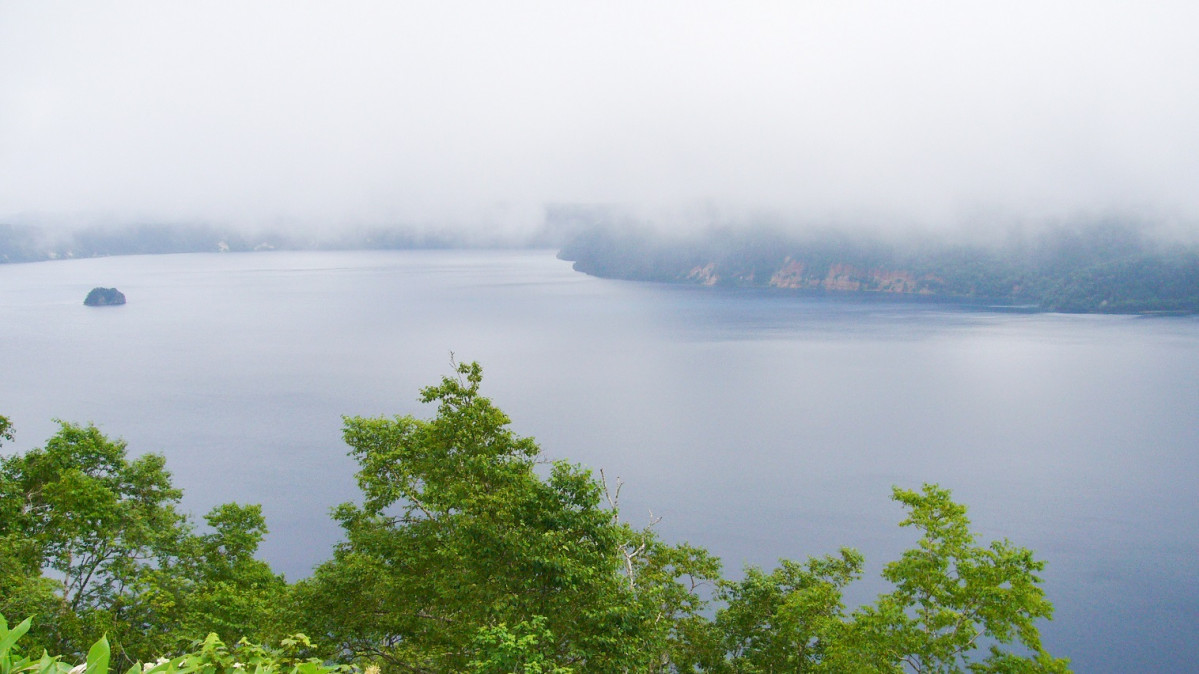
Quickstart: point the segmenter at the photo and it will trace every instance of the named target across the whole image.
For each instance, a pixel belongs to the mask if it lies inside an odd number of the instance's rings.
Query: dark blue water
[[[1042,629],[1051,652],[1073,658],[1077,671],[1189,671],[1199,651],[1199,319],[995,313],[935,305],[847,301],[598,280],[575,273],[547,252],[386,252],[147,256],[0,266],[0,412],[14,420],[18,435],[7,451],[38,446],[55,430],[51,418],[95,422],[138,452],[163,452],[194,514],[226,500],[263,503],[272,530],[263,555],[294,579],[325,558],[339,533],[326,514],[332,505],[354,497],[353,469],[340,440],[341,415],[429,414],[416,403],[418,389],[450,372],[450,356],[484,363],[486,392],[553,458],[569,458],[625,480],[621,510],[634,525],[661,515],[661,535],[710,548],[734,575],[743,567],[855,547],[867,554],[869,577],[913,542],[889,496],[891,486],[939,482],[967,504],[979,534],[1028,546],[1049,563],[1044,583],[1058,617]],[[96,285],[119,287],[130,300],[124,307],[86,308],[81,300]],[[864,601],[883,588],[873,579],[855,589],[850,599]]]

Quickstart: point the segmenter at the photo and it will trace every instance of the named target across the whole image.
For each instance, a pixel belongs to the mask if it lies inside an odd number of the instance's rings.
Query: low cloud
[[[686,227],[714,217],[897,227],[975,227],[1086,216],[1143,219],[1191,233],[1199,219],[1199,51],[1199,10],[1193,3],[1032,3],[1025,5],[857,2],[721,3],[177,3],[131,2],[108,5],[65,2],[0,5],[0,196],[0,221],[67,225],[156,221],[320,230],[398,225],[520,232],[535,230],[547,203],[610,203]]]

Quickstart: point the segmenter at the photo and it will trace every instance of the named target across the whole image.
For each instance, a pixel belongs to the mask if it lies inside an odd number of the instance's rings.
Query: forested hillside
[[[45,650],[79,662],[102,634],[119,668],[191,651],[190,657],[232,663],[240,658],[378,667],[385,672],[535,672],[1066,671],[1066,663],[1042,651],[1037,624],[1053,612],[1038,583],[1043,564],[1029,551],[1004,541],[981,543],[970,530],[965,508],[938,486],[893,490],[915,544],[882,572],[892,589],[868,605],[846,608],[842,590],[862,574],[863,557],[850,548],[768,569],[749,568],[740,580],[724,578],[719,561],[701,547],[664,541],[650,528],[636,529],[619,519],[619,488],[577,465],[559,462],[545,468],[537,444],[508,430],[508,418],[480,393],[481,367],[465,363],[420,397],[437,408],[434,418],[348,418],[343,435],[359,465],[360,502],[341,504],[334,512],[345,538],[309,578],[290,583],[254,556],[267,527],[258,506],[230,503],[212,509],[202,527],[177,509],[181,498],[160,455],[130,456],[123,442],[108,439],[94,427],[64,423],[42,448],[7,456],[0,462],[0,614],[14,621],[34,618],[15,653],[36,657]],[[282,644],[283,650],[223,646],[249,642]],[[0,437],[12,440],[11,424],[0,416]]]
[[[815,230],[802,234],[787,234],[773,228],[713,230],[704,235],[666,236],[635,225],[577,227],[562,247],[559,257],[573,261],[576,270],[607,278],[743,287],[764,287],[794,291],[860,293],[899,297],[931,297],[948,300],[1019,306],[1048,311],[1126,313],[1199,311],[1199,247],[1153,240],[1128,226],[1105,223],[1085,226],[1048,228],[1035,235],[1012,237],[1003,243],[979,244],[955,243],[933,236],[905,238]]]

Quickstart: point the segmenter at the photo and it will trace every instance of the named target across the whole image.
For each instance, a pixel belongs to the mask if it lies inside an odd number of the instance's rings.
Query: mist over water
[[[95,423],[137,452],[161,451],[196,517],[221,501],[262,502],[271,531],[262,555],[294,581],[328,556],[339,535],[328,508],[356,496],[352,463],[340,438],[341,415],[433,414],[416,402],[418,390],[451,371],[450,354],[485,365],[484,392],[512,417],[517,432],[536,437],[549,458],[565,458],[623,479],[622,514],[636,526],[660,515],[662,536],[706,547],[724,559],[727,571],[856,546],[867,556],[867,574],[848,599],[862,602],[881,590],[877,572],[914,540],[896,525],[903,512],[888,499],[891,486],[939,482],[969,506],[976,530],[986,539],[1006,537],[1048,561],[1044,584],[1058,617],[1042,629],[1051,653],[1072,658],[1076,671],[1185,671],[1193,664],[1199,639],[1199,528],[1193,487],[1199,480],[1199,319],[1004,313],[925,303],[899,303],[600,280],[575,273],[549,251],[412,251],[144,256],[0,266],[0,411],[14,421],[18,437],[5,452],[40,446],[54,430],[52,418]],[[96,285],[118,287],[129,299],[122,307],[84,308],[83,296]]]

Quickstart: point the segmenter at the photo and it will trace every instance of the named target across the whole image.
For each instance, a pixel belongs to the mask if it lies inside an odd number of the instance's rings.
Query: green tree
[[[862,573],[863,557],[852,549],[798,563],[784,560],[770,573],[751,567],[740,581],[722,580],[719,560],[697,546],[666,544],[648,527],[638,530],[619,520],[619,489],[564,461],[546,465],[535,442],[511,432],[508,418],[480,393],[482,369],[472,362],[422,392],[421,401],[437,405],[434,418],[346,418],[344,436],[357,462],[362,501],[334,509],[346,538],[312,577],[291,588],[254,554],[267,530],[260,506],[230,503],[206,514],[208,533],[199,533],[176,509],[180,496],[158,454],[128,459],[124,442],[107,440],[95,427],[63,423],[44,448],[0,460],[0,615],[38,615],[31,644],[78,660],[96,635],[107,632],[115,660],[128,664],[172,651],[208,632],[198,660],[230,671],[239,656],[222,645],[242,639],[271,641],[300,623],[325,646],[317,650],[301,635],[283,644],[298,656],[373,663],[390,672],[573,674],[620,672],[736,673],[797,672],[1066,672],[1068,663],[1045,652],[1036,624],[1053,613],[1040,585],[1044,562],[1006,540],[979,545],[963,506],[937,485],[892,493],[908,514],[900,524],[920,532],[917,544],[883,569],[893,589],[869,604],[847,612],[842,591]],[[11,424],[0,416],[0,439],[11,439]],[[292,659],[299,670],[318,667],[315,661]],[[714,617],[706,611],[708,593],[719,603]]]
[[[504,624],[480,628],[471,644],[475,657],[468,664],[468,673],[473,674],[572,674],[570,667],[559,667],[553,663],[553,653],[546,653],[546,647],[555,643],[552,631],[545,627],[545,618],[539,615],[531,623],[523,622],[511,630]]]
[[[61,423],[58,433],[41,448],[0,461],[0,509],[5,514],[0,524],[0,536],[8,541],[10,553],[21,559],[28,575],[50,572],[56,600],[51,619],[40,621],[34,635],[48,647],[66,653],[80,653],[87,645],[87,635],[113,629],[139,639],[130,628],[130,610],[141,611],[131,599],[137,594],[144,579],[143,570],[151,563],[166,564],[169,551],[178,538],[185,518],[174,509],[181,493],[172,487],[161,456],[150,454],[128,461],[124,443],[107,440],[95,427]],[[50,586],[39,579],[35,583],[40,590]]]
[[[188,536],[174,566],[165,570],[161,584],[165,585],[174,577],[186,581],[185,601],[179,631],[192,636],[213,633],[229,644],[245,638],[260,642],[285,634],[288,622],[285,612],[289,589],[283,577],[275,573],[268,564],[255,557],[259,544],[268,532],[261,506],[227,503],[213,508],[204,518],[212,533]]]
[[[896,589],[879,597],[875,603],[857,610],[831,650],[829,661],[834,672],[851,665],[862,671],[893,672],[905,668],[914,672],[1068,672],[1068,660],[1051,657],[1041,644],[1037,620],[1051,618],[1053,610],[1040,585],[1044,562],[1035,559],[1032,552],[1003,540],[980,546],[971,530],[965,507],[953,501],[949,490],[926,484],[920,492],[895,488],[892,498],[905,506],[910,514],[899,525],[916,528],[922,534],[916,546],[885,567],[883,575]],[[985,643],[991,643],[984,658],[976,655]]]
[[[965,672],[1067,672],[1068,661],[1051,657],[1042,647],[1036,621],[1051,618],[1052,608],[1039,585],[1044,562],[1035,560],[1031,552],[1004,541],[978,546],[963,506],[952,501],[949,490],[926,484],[920,492],[896,488],[892,497],[910,511],[900,526],[917,528],[922,534],[916,546],[885,567],[883,575],[895,588],[846,616],[842,602],[842,588],[860,575],[862,557],[856,552],[843,550],[840,556],[808,560],[806,565],[785,561],[770,575],[751,567],[741,582],[724,584],[721,595],[728,605],[716,614],[716,627],[723,638],[726,659],[709,667],[711,671],[762,672],[909,672],[943,674]],[[990,643],[985,656],[977,653]]]
[[[481,641],[533,645],[544,666],[568,667],[580,672],[650,671],[668,661],[676,615],[694,610],[679,580],[703,560],[620,523],[604,501],[604,486],[586,471],[562,462],[540,467],[538,445],[509,431],[509,418],[478,392],[483,372],[477,364],[461,364],[456,375],[422,391],[421,401],[438,405],[436,417],[428,421],[410,417],[345,419],[345,438],[360,466],[357,476],[364,502],[339,506],[334,513],[345,530],[346,541],[335,550],[335,556],[297,589],[310,632],[337,650],[400,671],[455,672],[495,658],[478,653]]]
[[[259,507],[228,504],[215,509],[207,518],[215,533],[197,536],[187,517],[176,510],[182,493],[173,486],[162,455],[146,454],[130,460],[124,441],[107,439],[96,427],[61,422],[58,432],[41,448],[0,460],[0,613],[40,616],[29,636],[38,646],[70,656],[82,654],[95,635],[107,633],[117,659],[128,662],[148,658],[212,630],[227,638],[258,637],[275,624],[285,586],[263,563],[252,558],[265,529]]]
[[[5,615],[51,614],[59,604],[54,594],[55,584],[41,576],[39,551],[35,541],[28,538],[19,529],[4,525],[15,521],[19,513],[16,500],[5,498],[5,483],[0,480],[0,619]],[[0,415],[0,443],[13,440],[13,429],[9,418]],[[21,633],[29,628],[26,623]]]
[[[721,638],[722,658],[706,664],[711,671],[753,674],[764,672],[795,672],[814,671],[824,662],[829,644],[836,641],[844,630],[842,592],[846,585],[860,576],[863,559],[855,550],[843,549],[840,555],[809,559],[804,565],[783,559],[779,567],[768,574],[755,567],[748,568],[744,578],[738,582],[722,581],[719,595],[726,606],[716,613],[715,628]]]

